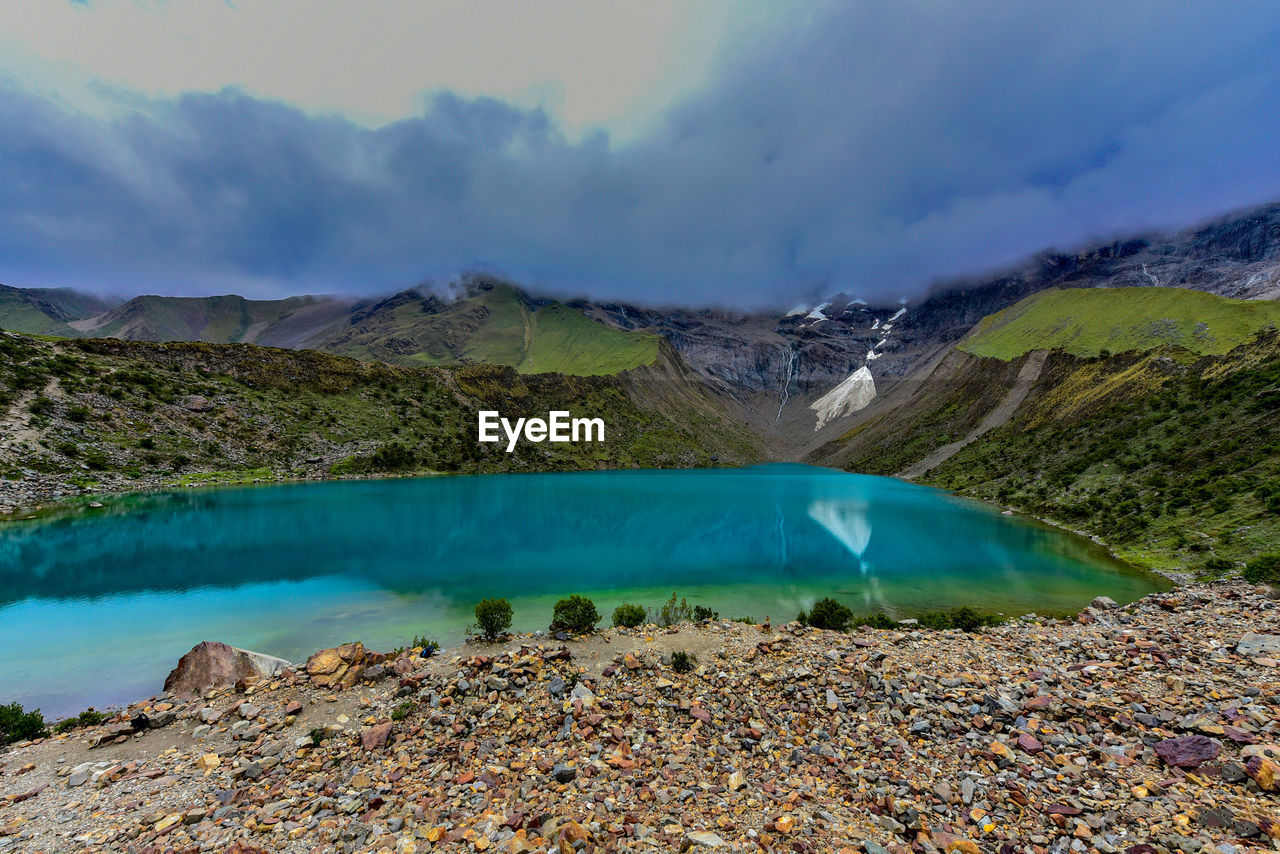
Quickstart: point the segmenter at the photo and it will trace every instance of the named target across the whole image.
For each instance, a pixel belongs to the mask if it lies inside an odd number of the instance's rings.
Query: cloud
[[[673,105],[649,131],[620,145],[602,132],[569,139],[555,114],[485,98],[437,95],[414,117],[372,128],[230,90],[157,99],[129,93],[129,109],[109,115],[81,113],[11,83],[0,89],[0,279],[11,284],[71,284],[130,292],[382,292],[480,266],[538,287],[643,302],[779,304],[800,294],[840,288],[871,299],[918,292],[936,278],[998,266],[1050,245],[1063,246],[1125,230],[1185,224],[1231,208],[1280,198],[1280,7],[1274,4],[1050,3],[1020,7],[980,0],[965,4],[841,4],[772,35],[748,55],[729,56],[704,90]]]

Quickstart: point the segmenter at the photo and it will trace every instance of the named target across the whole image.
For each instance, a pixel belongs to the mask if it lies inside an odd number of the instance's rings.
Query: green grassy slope
[[[22,439],[0,438],[0,476],[21,479],[27,470],[83,485],[106,479],[217,481],[246,476],[288,477],[386,473],[528,471],[709,465],[714,455],[724,464],[755,462],[763,457],[759,444],[698,386],[687,384],[658,364],[613,376],[520,375],[511,367],[480,365],[448,369],[368,363],[316,352],[202,343],[156,343],[98,339],[50,341],[0,334],[0,411],[17,420]],[[551,409],[567,409],[575,416],[602,417],[607,424],[604,443],[520,443],[514,453],[477,441],[477,409],[498,409],[505,417],[544,416]]]
[[[984,436],[925,477],[929,483],[1007,504],[1101,536],[1129,560],[1146,566],[1223,572],[1261,552],[1280,550],[1280,339],[1270,332],[1257,342],[1245,343],[1227,355],[1198,357],[1178,349],[1089,360],[1057,355],[1048,364],[1038,396],[1005,426]]]
[[[1151,568],[1190,570],[1210,575],[1229,572],[1260,552],[1280,551],[1280,334],[1270,331],[1224,355],[1201,355],[1173,346],[1093,358],[1051,353],[1033,390],[1008,423],[982,436],[920,479],[926,483],[998,503],[1098,536],[1133,563]],[[829,444],[812,460],[866,473],[892,474],[925,457],[933,449],[966,433],[995,405],[1012,382],[1013,362],[966,356],[952,370],[935,372],[908,405]]]
[[[22,291],[10,288],[0,287],[0,329],[31,335],[51,335],[65,337],[77,337],[80,333],[63,321],[51,317],[30,301]]]
[[[1163,345],[1176,345],[1198,354],[1223,354],[1256,336],[1262,330],[1280,324],[1280,303],[1270,301],[1234,300],[1198,291],[1158,287],[1088,288],[1042,291],[982,320],[958,346],[962,350],[980,356],[1010,360],[1036,349],[1060,349],[1077,356],[1096,356],[1103,352],[1144,350]]]
[[[552,372],[580,376],[607,375],[653,363],[657,355],[658,336],[615,329],[587,317],[579,311],[556,301],[535,301],[505,283],[483,283],[465,297],[449,302],[411,292],[402,293],[366,309],[341,330],[313,342],[318,349],[360,359],[375,359],[399,364],[448,366],[474,363],[510,365],[523,374]]]
[[[83,319],[108,310],[114,304],[109,301],[67,288],[45,288],[23,289],[0,285],[0,328],[26,334],[78,337],[82,334],[69,325],[69,321]]]

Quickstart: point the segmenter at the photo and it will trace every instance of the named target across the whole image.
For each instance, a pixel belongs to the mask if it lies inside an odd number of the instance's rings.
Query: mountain
[[[897,475],[991,500],[1101,536],[1130,561],[1148,566],[1223,571],[1260,552],[1280,548],[1280,406],[1280,305],[1273,301],[1242,301],[1181,289],[1111,288],[1094,290],[1045,291],[984,320],[916,382],[867,406],[844,433],[808,454],[808,462],[876,474]]]
[[[110,310],[115,302],[79,292],[69,288],[43,289],[22,289],[0,285],[0,327],[27,334],[78,337],[78,331],[71,327],[70,323]]]
[[[314,308],[346,304],[329,298],[304,296],[278,300],[251,300],[234,295],[196,298],[157,296],[139,296],[102,314],[76,321],[71,324],[81,335],[147,341],[205,341],[211,343],[257,343],[271,339],[273,329],[287,318]]]
[[[890,393],[898,383],[915,380],[983,319],[1043,290],[1141,286],[1192,289],[1236,298],[1267,299],[1280,295],[1280,203],[1234,214],[1202,226],[1170,234],[1154,233],[1105,242],[1073,253],[1047,251],[1006,271],[942,283],[922,298],[888,305],[869,305],[855,294],[840,293],[784,313],[653,307],[536,297],[494,277],[466,276],[455,299],[414,289],[373,301],[316,296],[259,302],[232,296],[204,298],[142,297],[99,311],[31,308],[48,301],[47,292],[21,291],[31,298],[0,297],[0,327],[71,337],[89,335],[142,340],[200,340],[304,348],[407,365],[510,364],[522,372],[555,371],[579,375],[609,374],[653,359],[655,340],[614,334],[626,331],[663,336],[708,383],[737,399],[749,421],[781,456],[796,456],[848,428],[853,411],[832,419],[830,406],[817,403],[864,368],[856,384],[858,402]]]
[[[625,331],[590,318],[579,309],[554,300],[536,299],[506,282],[473,277],[460,299],[447,300],[433,294],[406,291],[386,299],[356,304],[346,321],[312,335],[307,344],[320,350],[361,359],[374,359],[400,364],[449,365],[478,363],[511,365],[523,374],[552,372],[583,376],[612,374],[651,363],[657,358],[659,338],[651,333]]]
[[[302,296],[279,300],[251,300],[235,295],[191,298],[147,295],[111,307],[70,291],[57,292],[63,304],[72,305],[77,297],[83,300],[77,311],[62,308],[43,291],[11,289],[0,292],[0,327],[31,334],[163,342],[249,343],[295,349],[312,349],[353,358],[408,365],[506,364],[525,374],[551,372],[582,376],[613,374],[655,362],[659,338],[650,333],[626,331],[589,317],[580,309],[555,300],[535,298],[505,282],[485,277],[468,277],[458,298],[446,299],[432,293],[410,290],[372,301],[326,296]]]

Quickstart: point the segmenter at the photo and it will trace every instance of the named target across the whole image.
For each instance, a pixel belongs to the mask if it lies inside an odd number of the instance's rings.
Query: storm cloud
[[[1280,199],[1280,4],[1062,2],[1013,4],[981,1],[956,4],[913,2],[839,4],[755,43],[750,55],[729,51],[706,88],[672,106],[648,132],[621,145],[602,132],[569,139],[553,114],[490,100],[438,94],[414,117],[373,128],[230,90],[159,99],[121,91],[110,117],[77,112],[12,80],[0,80],[0,281],[19,286],[71,285],[125,293],[380,293],[478,268],[495,271],[536,288],[648,303],[777,304],[837,289],[878,300],[916,294],[938,278],[998,267],[1040,249],[1141,229],[1185,225],[1233,208]]]

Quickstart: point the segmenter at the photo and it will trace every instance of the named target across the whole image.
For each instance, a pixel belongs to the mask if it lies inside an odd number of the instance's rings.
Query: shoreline
[[[1072,620],[1016,620],[977,632],[862,629],[843,635],[789,624],[772,629],[720,621],[669,629],[611,630],[569,642],[520,635],[499,644],[466,643],[424,661],[407,654],[368,664],[347,688],[304,666],[188,699],[161,694],[132,704],[104,725],[0,751],[0,851],[109,851],[149,845],[222,851],[237,840],[265,851],[565,851],[584,838],[598,850],[623,843],[645,850],[699,849],[715,836],[730,850],[803,850],[906,854],[910,847],[967,852],[1079,839],[1095,850],[1120,851],[1139,843],[1173,853],[1229,841],[1238,851],[1280,839],[1266,757],[1253,764],[1250,745],[1280,741],[1280,603],[1248,584],[1218,582],[1153,593],[1123,608],[1087,608]],[[1185,767],[1167,762],[1170,751],[1208,743],[1216,753]],[[676,673],[669,654],[684,648],[697,655],[694,671]],[[159,725],[133,728],[140,713]],[[1141,712],[1126,706],[1128,694],[1140,698]]]

